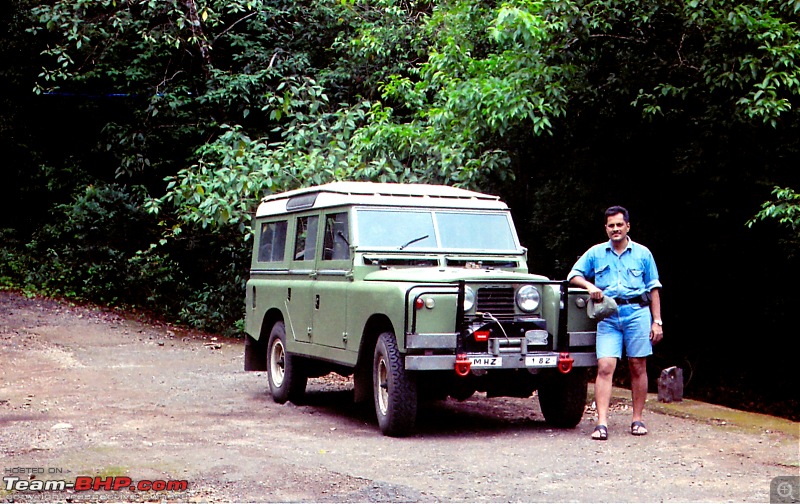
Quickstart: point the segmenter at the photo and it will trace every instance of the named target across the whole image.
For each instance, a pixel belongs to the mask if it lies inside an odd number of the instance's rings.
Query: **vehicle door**
[[[350,243],[349,219],[346,211],[337,210],[324,213],[324,227],[319,260],[317,264],[317,280],[313,287],[314,296],[313,300],[314,306],[312,317],[313,337],[316,343],[337,348],[346,348],[348,337],[346,330],[347,304],[347,293],[352,277],[352,265]]]
[[[294,340],[301,342],[312,342],[312,314],[314,303],[314,296],[312,289],[317,276],[316,265],[316,257],[319,229],[319,213],[298,214],[294,219],[294,245],[288,271],[290,282],[286,303],[287,313],[286,327],[287,333],[291,333]]]
[[[255,245],[251,265],[250,278],[247,283],[247,332],[252,335],[259,335],[262,329],[261,324],[268,309],[275,308],[285,311],[286,296],[292,283],[286,280],[289,253],[287,249],[289,232],[289,221],[285,218],[271,221],[261,221],[256,225],[257,233],[254,237]],[[270,327],[264,328],[269,331]]]

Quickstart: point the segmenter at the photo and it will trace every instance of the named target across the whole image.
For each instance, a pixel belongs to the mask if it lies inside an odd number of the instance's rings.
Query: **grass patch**
[[[665,403],[658,401],[657,394],[649,393],[645,410],[656,412],[676,417],[690,419],[719,426],[733,426],[751,433],[779,432],[786,435],[795,440],[800,440],[800,423],[779,417],[764,414],[745,411],[723,406],[685,398],[681,402]],[[612,391],[612,404],[621,401],[630,403],[630,390],[615,387]],[[594,400],[594,385],[590,384],[588,393],[589,401]]]

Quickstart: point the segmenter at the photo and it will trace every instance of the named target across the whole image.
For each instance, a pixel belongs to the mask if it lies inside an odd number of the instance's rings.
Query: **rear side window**
[[[284,261],[285,250],[287,231],[287,221],[279,221],[277,222],[268,222],[262,224],[261,229],[258,256],[258,262],[279,262]]]

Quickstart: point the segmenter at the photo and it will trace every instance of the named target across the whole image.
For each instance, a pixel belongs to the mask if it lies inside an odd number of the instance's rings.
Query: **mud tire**
[[[385,332],[380,335],[375,347],[373,363],[373,394],[376,414],[380,430],[385,435],[393,437],[401,437],[409,435],[413,431],[416,421],[418,402],[416,379],[405,370],[403,357],[398,348],[395,336],[392,332]]]
[[[280,404],[290,401],[296,404],[301,403],[304,396],[308,378],[303,369],[302,362],[286,350],[286,343],[285,326],[283,321],[278,321],[273,326],[270,333],[267,350],[267,369],[269,388],[274,401]]]
[[[540,385],[538,394],[542,412],[546,421],[553,426],[561,428],[574,428],[579,424],[585,411],[587,395],[588,377],[588,372],[586,368],[573,368],[569,373],[565,374],[558,373],[550,376]]]

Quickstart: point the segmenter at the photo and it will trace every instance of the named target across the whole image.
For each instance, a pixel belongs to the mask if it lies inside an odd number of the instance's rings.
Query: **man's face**
[[[608,216],[605,228],[610,239],[615,243],[625,242],[630,228],[630,223],[625,222],[622,212],[611,216]]]

